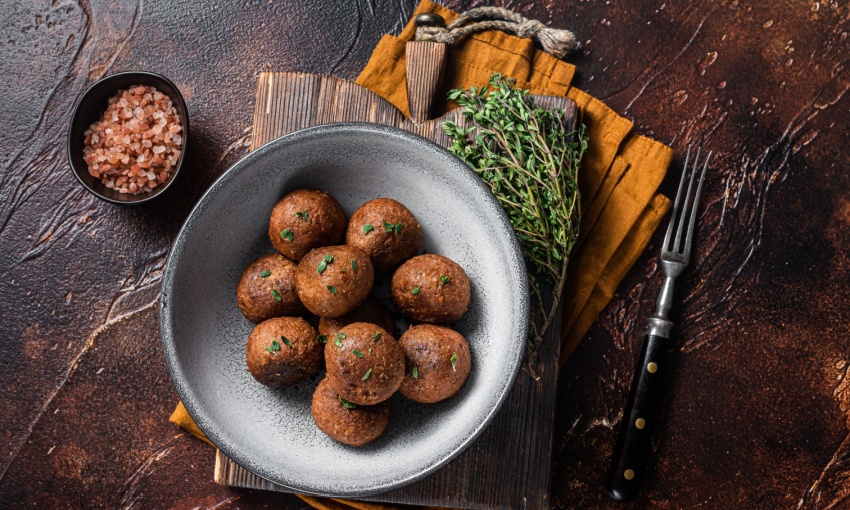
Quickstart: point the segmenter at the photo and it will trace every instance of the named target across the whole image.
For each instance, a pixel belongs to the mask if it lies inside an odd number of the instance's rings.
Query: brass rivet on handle
[[[635,421],[635,425],[637,429],[642,429],[644,428],[646,423],[644,419],[643,418],[639,418]]]
[[[631,480],[634,478],[635,474],[633,470],[629,469],[626,469],[624,473],[624,478],[627,480]]]
[[[651,363],[647,364],[646,368],[649,373],[654,373],[657,371],[658,367],[656,363],[654,362],[649,362]]]

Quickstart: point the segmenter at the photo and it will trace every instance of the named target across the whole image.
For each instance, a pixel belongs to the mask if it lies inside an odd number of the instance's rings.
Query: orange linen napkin
[[[575,71],[575,67],[537,49],[532,41],[499,32],[484,32],[464,38],[449,47],[442,97],[452,88],[487,85],[493,72],[500,72],[516,80],[517,86],[528,89],[533,94],[566,96],[575,100],[582,114],[581,120],[587,127],[589,145],[579,174],[582,212],[580,237],[570,256],[569,273],[564,298],[561,340],[561,366],[565,362],[612,297],[619,283],[643,251],[670,205],[669,200],[656,192],[672,160],[673,152],[669,147],[632,132],[632,123],[619,115],[599,100],[570,85]],[[356,82],[386,99],[407,115],[405,43],[413,38],[415,29],[411,20],[398,37],[384,35]],[[387,510],[396,506],[299,496],[315,508],[333,510],[354,509]],[[180,403],[171,417],[171,421],[208,442]],[[434,11],[449,22],[459,16],[454,11],[424,0],[413,15]],[[445,111],[452,106],[443,102],[442,107]]]

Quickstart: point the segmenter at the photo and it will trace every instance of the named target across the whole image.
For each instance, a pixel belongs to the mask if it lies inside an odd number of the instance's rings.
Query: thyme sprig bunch
[[[582,157],[587,147],[584,125],[576,131],[565,124],[564,111],[556,109],[551,111],[535,105],[528,91],[515,88],[515,81],[498,73],[490,78],[490,87],[451,90],[448,97],[462,107],[461,124],[449,121],[443,123],[443,129],[451,140],[450,150],[468,164],[488,185],[506,211],[518,237],[529,272],[530,292],[535,304],[531,318],[532,336],[529,340],[532,353],[536,350],[554,319],[564,286],[569,254],[579,233],[580,210],[577,178]],[[548,292],[544,295],[544,288],[551,291],[551,302]]]

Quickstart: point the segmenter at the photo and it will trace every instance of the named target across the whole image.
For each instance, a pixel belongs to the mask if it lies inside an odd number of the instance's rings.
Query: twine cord
[[[538,41],[546,52],[560,58],[579,48],[580,45],[571,31],[551,28],[536,20],[526,18],[516,12],[498,7],[480,7],[464,12],[446,27],[424,26],[417,27],[415,37],[416,41],[429,41],[452,44],[458,39],[474,33],[489,30],[498,30],[513,34],[522,38],[529,38]]]

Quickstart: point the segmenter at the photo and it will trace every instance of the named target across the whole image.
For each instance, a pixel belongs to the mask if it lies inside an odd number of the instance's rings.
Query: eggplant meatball
[[[271,318],[255,326],[249,337],[246,352],[246,360],[249,371],[257,381],[275,388],[284,388],[289,387],[312,375],[321,368],[324,346],[318,341],[316,332],[303,318],[291,317]]]
[[[359,306],[350,312],[338,318],[332,318],[324,317],[320,319],[318,329],[320,334],[325,336],[330,339],[344,326],[358,322],[364,322],[378,325],[394,337],[396,336],[395,324],[395,320],[387,309],[375,298],[370,296]]]
[[[373,406],[362,406],[351,403],[344,399],[333,389],[326,378],[319,383],[314,393],[312,401],[312,416],[319,429],[336,441],[352,446],[361,446],[374,440],[382,434],[389,423],[390,409],[389,402],[383,402]]]
[[[268,233],[273,247],[282,254],[293,260],[298,261],[313,248],[340,244],[344,237],[346,218],[341,205],[329,194],[323,191],[307,189],[299,189],[288,194],[275,205],[271,214]]]
[[[405,397],[418,403],[434,403],[453,396],[465,383],[471,367],[471,356],[468,344],[464,337],[457,332],[445,327],[430,325],[418,325],[408,329],[398,341],[406,356],[406,375],[399,390]]]
[[[406,260],[416,255],[422,249],[423,237],[419,223],[410,211],[402,204],[389,198],[378,198],[361,205],[354,213],[349,221],[346,233],[346,244],[358,247],[368,254],[378,274],[388,274]]]
[[[409,260],[396,270],[392,278],[391,289],[393,302],[398,310],[412,321],[433,324],[449,324],[457,321],[466,313],[470,300],[470,283],[464,270],[456,263],[446,257],[430,254],[425,254]]]
[[[296,263],[279,254],[275,253],[262,256],[247,267],[243,273],[237,285],[236,294],[239,309],[247,319],[255,324],[274,317],[302,315],[306,310],[295,292],[295,277]]]
[[[325,357],[328,382],[335,391],[344,398],[357,405],[373,405],[386,400],[398,389],[404,377],[405,363],[403,351],[396,340],[384,329],[370,323],[355,323],[344,327],[332,338],[328,338],[328,344],[325,350]]]
[[[299,297],[309,311],[321,317],[339,317],[348,313],[364,302],[371,290],[374,282],[374,269],[368,257],[361,249],[349,246],[336,246],[315,249],[302,258],[296,270],[296,290]]]

